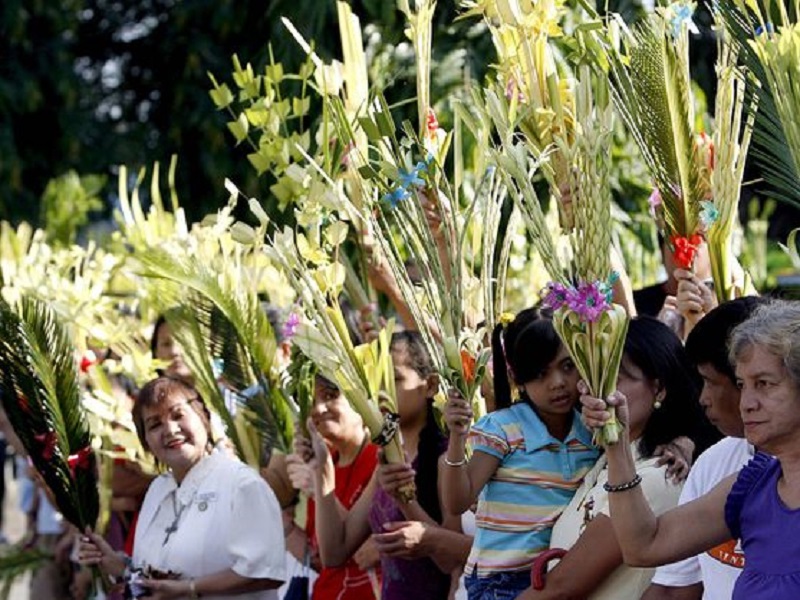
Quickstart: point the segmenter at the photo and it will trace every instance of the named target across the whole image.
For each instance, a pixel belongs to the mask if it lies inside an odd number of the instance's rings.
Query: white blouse
[[[178,572],[182,578],[198,578],[229,569],[244,577],[282,581],[286,578],[284,539],[280,509],[275,495],[263,479],[251,468],[223,452],[218,452],[205,457],[188,472],[179,487],[171,474],[162,475],[152,482],[144,499],[135,531],[133,565],[138,568],[149,566],[158,570]],[[234,595],[238,600],[277,600],[277,590]],[[231,596],[202,596],[207,600],[223,599]]]
[[[584,528],[593,517],[599,514],[610,516],[608,493],[603,489],[603,484],[608,481],[607,460],[602,455],[593,469],[587,473],[581,486],[554,526],[550,547],[569,549],[576,543]],[[631,446],[637,471],[642,478],[641,488],[654,514],[659,516],[677,505],[683,484],[675,484],[666,478],[666,466],[657,466],[657,458],[643,459],[638,450],[638,443],[634,442]],[[622,564],[590,595],[588,600],[616,600],[632,598],[639,598],[648,586],[655,571],[651,568],[635,568]],[[553,569],[558,562],[552,560],[549,566]]]

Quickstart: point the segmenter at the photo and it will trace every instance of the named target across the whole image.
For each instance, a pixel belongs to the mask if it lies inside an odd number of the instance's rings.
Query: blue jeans
[[[465,585],[468,595],[468,600],[513,600],[531,586],[530,571],[519,571],[521,572],[498,573],[485,577],[479,577],[474,573],[465,577]]]

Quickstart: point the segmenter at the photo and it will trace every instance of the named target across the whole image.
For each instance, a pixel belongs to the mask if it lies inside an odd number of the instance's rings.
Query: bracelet
[[[607,493],[623,492],[632,489],[641,484],[642,480],[641,476],[637,473],[633,479],[627,482],[617,485],[611,485],[607,482],[603,484],[603,488]]]
[[[448,466],[453,467],[460,467],[466,465],[468,461],[466,457],[459,461],[450,461],[445,455],[444,459],[444,463]]]
[[[197,592],[196,583],[194,578],[189,578],[189,598],[192,600],[197,600],[200,598],[200,594]]]

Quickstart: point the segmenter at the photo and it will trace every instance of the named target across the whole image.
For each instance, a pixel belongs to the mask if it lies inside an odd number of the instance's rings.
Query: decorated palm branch
[[[157,287],[153,297],[172,326],[174,334],[183,348],[187,364],[195,376],[197,386],[226,424],[226,430],[241,458],[251,464],[258,465],[264,444],[286,451],[291,448],[294,408],[283,394],[276,366],[277,340],[259,298],[259,290],[272,267],[260,251],[267,218],[254,200],[250,205],[264,221],[256,230],[229,217],[238,193],[234,193],[231,202],[206,227],[198,227],[183,242],[189,249],[171,245],[140,248],[135,257],[140,266],[140,274],[150,279]],[[226,402],[226,389],[237,400],[233,406]]]
[[[561,191],[570,178],[571,159],[553,144],[557,138],[572,139],[574,127],[574,92],[570,87],[569,79],[560,72],[557,51],[552,41],[563,36],[561,22],[567,11],[564,0],[462,0],[461,4],[466,10],[463,17],[482,16],[489,28],[498,55],[497,66],[499,79],[509,101],[508,107],[511,120],[517,120],[518,129],[525,135],[532,150],[539,156],[550,155],[548,160],[542,162],[540,170],[549,183],[552,196],[558,201],[562,225],[568,229],[573,223],[568,204],[561,204]]]
[[[736,66],[736,53],[733,46],[723,41],[720,46],[717,64],[718,85],[717,90],[711,168],[712,201],[703,202],[701,221],[705,227],[715,292],[720,303],[733,299],[744,294],[749,284],[745,281],[736,282],[732,267],[733,256],[732,241],[735,225],[738,221],[738,208],[743,176],[753,130],[757,101],[747,102],[745,74]]]
[[[97,525],[99,508],[97,464],[87,417],[81,403],[74,346],[65,327],[47,305],[41,301],[23,296],[15,307],[0,301],[0,391],[4,407],[12,426],[37,470],[52,493],[56,506],[66,519],[80,530]]]
[[[619,275],[611,267],[612,232],[610,171],[613,113],[605,78],[595,78],[587,65],[579,67],[579,80],[575,87],[575,107],[576,129],[571,137],[556,136],[554,140],[562,155],[571,157],[572,166],[567,182],[573,208],[574,226],[568,234],[570,252],[566,257],[559,252],[557,241],[552,236],[531,180],[541,158],[536,148],[516,136],[514,123],[509,122],[504,98],[497,89],[486,91],[486,111],[483,118],[493,123],[501,142],[493,153],[509,192],[521,210],[533,242],[553,280],[544,291],[543,303],[554,310],[554,326],[592,394],[605,399],[616,387],[618,370],[622,356],[629,318],[625,308],[613,302],[612,288]],[[611,409],[612,418],[595,436],[600,443],[616,443],[621,428]]]
[[[267,254],[283,268],[293,287],[297,290],[304,317],[296,326],[292,340],[303,353],[313,361],[323,376],[335,383],[369,429],[373,442],[382,445],[386,462],[400,464],[405,461],[399,427],[399,417],[394,382],[394,372],[390,349],[393,324],[392,320],[379,334],[377,339],[367,344],[355,346],[338,300],[345,280],[345,268],[336,261],[311,263],[305,258],[298,244],[299,235],[287,228],[274,234],[266,250]],[[410,500],[415,495],[412,487],[405,490],[405,497]]]
[[[652,202],[662,229],[673,251],[676,265],[691,270],[696,253],[702,242],[700,213],[702,202],[710,200],[710,171],[706,161],[709,156],[708,137],[695,132],[695,114],[689,67],[689,33],[694,3],[676,2],[665,8],[659,8],[643,22],[624,32],[622,52],[611,50],[608,58],[612,97],[620,115],[637,143],[653,180],[656,191]]]
[[[482,341],[482,329],[475,326],[481,320],[480,305],[482,299],[479,281],[467,266],[465,248],[467,229],[465,224],[478,206],[486,206],[497,182],[492,170],[486,172],[466,209],[462,209],[440,161],[445,159],[452,137],[441,130],[430,109],[422,137],[409,122],[398,131],[388,106],[382,96],[377,96],[371,114],[360,118],[359,125],[367,134],[372,154],[362,157],[365,164],[358,172],[365,197],[373,198],[374,208],[368,216],[381,259],[386,261],[413,322],[405,324],[419,331],[436,369],[444,381],[458,390],[464,397],[473,401],[476,415],[486,412],[478,390],[490,355]],[[350,123],[341,118],[337,123],[340,136],[347,138],[352,130]],[[434,213],[440,225],[432,225],[426,210]]]

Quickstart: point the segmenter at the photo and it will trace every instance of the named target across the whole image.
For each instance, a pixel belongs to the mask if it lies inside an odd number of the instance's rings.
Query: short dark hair
[[[736,326],[745,321],[751,316],[757,307],[769,302],[768,298],[756,296],[747,296],[722,303],[710,311],[701,319],[690,333],[686,341],[686,351],[693,363],[697,366],[704,364],[711,364],[715,370],[729,378],[734,384],[736,380],[734,368],[730,361],[728,346],[731,333]]]
[[[210,412],[199,392],[191,385],[178,378],[170,376],[159,376],[145,384],[138,393],[132,409],[132,416],[138,437],[144,448],[149,451],[150,449],[146,441],[146,429],[144,424],[143,411],[144,407],[154,407],[175,394],[181,394],[204,423],[208,434],[209,444],[213,446]]]

